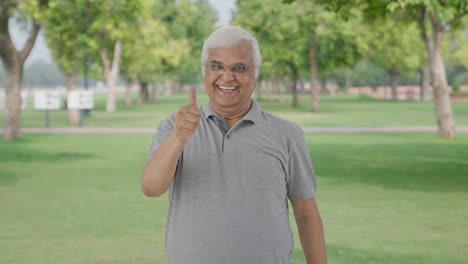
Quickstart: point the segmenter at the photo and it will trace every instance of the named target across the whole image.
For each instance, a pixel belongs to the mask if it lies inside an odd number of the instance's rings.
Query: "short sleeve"
[[[162,144],[172,131],[174,127],[175,118],[175,114],[171,114],[168,118],[162,121],[161,122],[158,128],[156,133],[153,138],[151,147],[146,159],[147,161],[151,156],[159,147]]]
[[[311,199],[315,197],[316,189],[316,182],[315,175],[312,163],[302,129],[297,126],[297,133],[291,133],[289,140],[288,176],[287,189],[289,199]]]

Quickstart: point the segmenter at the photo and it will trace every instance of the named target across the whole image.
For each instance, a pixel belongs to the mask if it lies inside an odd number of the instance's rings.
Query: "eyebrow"
[[[210,63],[219,64],[223,64],[225,63],[216,60],[212,60],[211,62],[210,60]],[[249,65],[243,62],[238,62],[231,65]]]

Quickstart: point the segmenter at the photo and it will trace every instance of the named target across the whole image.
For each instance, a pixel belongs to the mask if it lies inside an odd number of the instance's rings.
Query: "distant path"
[[[55,127],[53,128],[22,128],[20,132],[27,133],[38,133],[61,134],[154,134],[157,128],[114,128],[92,127]],[[380,133],[417,132],[436,132],[437,128],[434,126],[398,126],[372,127],[368,126],[356,127],[302,127],[305,133],[363,133],[361,132],[370,133]],[[468,132],[468,126],[458,126],[456,130],[458,132]],[[0,131],[4,131],[1,128]]]

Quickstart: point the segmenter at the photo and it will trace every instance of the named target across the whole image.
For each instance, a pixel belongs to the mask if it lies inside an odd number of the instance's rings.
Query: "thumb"
[[[189,89],[190,99],[190,104],[193,105],[197,106],[196,92],[194,87],[192,85]]]

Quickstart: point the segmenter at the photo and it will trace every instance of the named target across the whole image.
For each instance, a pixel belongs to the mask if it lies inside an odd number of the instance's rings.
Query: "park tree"
[[[445,32],[456,29],[460,26],[460,22],[468,15],[468,0],[389,0],[385,1],[377,0],[313,0],[319,1],[325,5],[330,9],[345,14],[347,10],[351,7],[359,6],[365,9],[367,14],[371,17],[376,17],[388,15],[395,19],[404,19],[407,21],[414,21],[418,23],[421,37],[425,45],[431,76],[434,96],[435,112],[439,136],[449,139],[455,138],[456,130],[447,82],[445,67],[442,54],[442,42]],[[295,0],[284,0],[290,2]]]
[[[415,0],[411,1],[403,0],[393,0],[387,6],[390,11],[397,12],[401,12],[419,23],[421,36],[425,44],[428,55],[434,93],[434,97],[435,109],[439,135],[450,139],[454,138],[456,134],[456,130],[446,76],[446,71],[442,55],[442,41],[445,32],[456,27],[463,17],[468,15],[468,0],[455,0],[451,1],[437,0],[425,1],[427,0]]]
[[[337,70],[344,69],[352,66],[364,55],[367,50],[367,42],[370,35],[360,25],[362,22],[360,11],[355,9],[350,10],[346,19],[326,10],[324,6],[317,2],[302,0],[291,4],[292,5],[297,5],[297,12],[299,12],[300,25],[306,30],[303,33],[307,39],[310,70],[310,77],[312,97],[311,98],[311,110],[315,112],[320,110],[319,94],[322,88],[319,82],[320,76],[324,81],[321,83],[326,83],[325,78],[330,74]]]
[[[206,1],[196,1],[182,0],[175,4],[175,13],[165,18],[165,20],[174,39],[184,39],[188,41],[189,45],[188,56],[182,57],[181,63],[176,69],[178,82],[186,83],[192,83],[199,82],[201,74],[200,73],[200,59],[202,50],[203,42],[214,29],[217,18],[216,13],[212,6]]]
[[[0,3],[0,55],[6,74],[6,101],[4,111],[4,138],[7,140],[13,140],[18,138],[21,130],[19,126],[21,110],[21,91],[23,68],[24,63],[34,45],[35,41],[46,15],[48,0],[27,0],[23,1],[9,0],[2,0]],[[24,24],[29,30],[29,34],[26,41],[22,47],[17,49],[12,40],[9,30],[9,21],[16,18],[22,20]]]
[[[182,56],[180,61],[176,66],[172,63],[164,63],[164,69],[166,82],[166,92],[171,93],[174,82],[183,83],[199,83],[201,74],[200,68],[201,64],[200,59],[203,42],[214,29],[217,18],[213,7],[205,0],[191,1],[185,0],[179,1],[162,1],[159,8],[154,10],[154,16],[162,20],[165,24],[172,39],[179,41],[184,41],[188,44],[185,56]]]
[[[106,103],[106,112],[114,112],[116,109],[116,93],[115,89],[120,71],[120,60],[124,43],[129,32],[139,25],[137,24],[142,5],[140,0],[98,0],[89,2],[88,16],[89,26],[87,30],[88,44],[90,53],[96,60],[101,62],[100,65],[105,78],[108,91]]]
[[[378,21],[369,26],[369,31],[372,35],[369,45],[370,45],[368,56],[374,64],[382,68],[387,72],[392,92],[392,99],[397,101],[397,86],[402,75],[406,75],[417,69],[421,64],[423,54],[420,52],[423,48],[423,44],[418,36],[418,29],[416,23],[411,23],[404,24],[401,22],[384,18]]]
[[[151,84],[157,88],[157,82],[161,81],[164,77],[165,66],[170,65],[174,67],[180,64],[181,59],[189,54],[189,44],[187,40],[182,38],[178,39],[173,38],[170,33],[168,27],[161,18],[156,15],[161,11],[157,1],[142,1],[143,8],[138,18],[138,25],[133,30],[128,32],[126,38],[126,48],[123,52],[122,57],[122,72],[129,83],[137,83],[139,87],[139,103],[146,103],[149,98],[149,85]],[[125,102],[129,103],[129,91]],[[158,89],[154,89],[153,93],[159,93]],[[153,94],[153,98],[158,94]]]
[[[298,22],[294,13],[294,7],[279,3],[273,0],[263,1],[255,0],[257,1],[237,1],[237,11],[234,15],[234,19],[235,23],[240,25],[251,32],[257,39],[261,48],[262,56],[262,77],[270,77],[273,75],[282,75],[287,74],[289,77],[290,89],[293,96],[292,105],[298,106],[297,84],[301,71],[305,69],[307,62],[305,44],[305,40],[300,30]]]
[[[77,89],[77,79],[80,69],[84,62],[87,43],[86,33],[87,27],[87,9],[90,2],[83,0],[63,1],[53,0],[50,3],[50,11],[46,21],[45,31],[45,35],[54,60],[57,64],[65,77],[65,85],[68,92]],[[68,109],[68,115],[69,125],[74,126],[78,125],[80,121],[80,111],[75,109]]]
[[[302,72],[309,72],[311,87],[311,111],[319,111],[320,76],[325,77],[336,69],[352,66],[362,55],[366,47],[365,42],[365,32],[361,32],[357,26],[360,18],[359,12],[351,11],[349,19],[345,20],[326,10],[323,6],[312,1],[299,0],[289,4],[276,1],[267,2],[263,1],[238,1],[237,13],[235,14],[236,22],[252,31],[259,39],[266,62],[271,60],[279,73],[281,67],[289,67],[291,76],[291,90],[293,94],[293,105],[297,105],[296,81]]]

